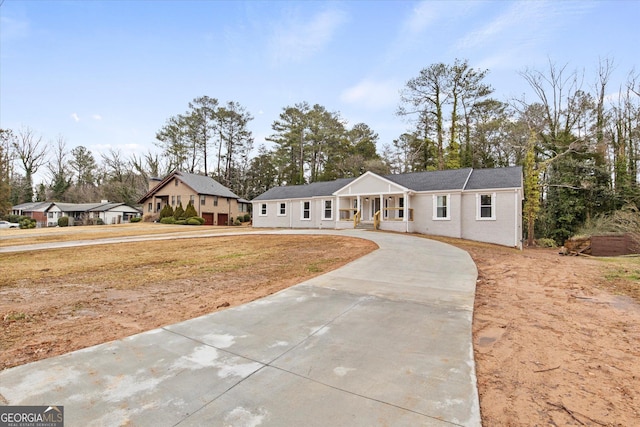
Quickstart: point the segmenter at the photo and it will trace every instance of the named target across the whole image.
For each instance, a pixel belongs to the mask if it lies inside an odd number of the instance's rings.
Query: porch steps
[[[367,230],[374,230],[374,226],[373,222],[367,222],[361,221],[356,227],[356,229]]]

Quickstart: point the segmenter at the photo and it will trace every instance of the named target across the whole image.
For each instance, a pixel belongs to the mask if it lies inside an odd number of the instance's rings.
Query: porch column
[[[403,208],[403,220],[404,222],[408,222],[408,215],[409,203],[408,194],[409,193],[405,192],[403,194],[404,201]]]
[[[357,197],[357,206],[356,210],[359,211],[361,211],[361,198],[359,194]]]
[[[380,214],[380,222],[384,221],[383,220],[384,214],[384,197],[381,193],[379,196],[380,200],[380,210],[379,208]]]

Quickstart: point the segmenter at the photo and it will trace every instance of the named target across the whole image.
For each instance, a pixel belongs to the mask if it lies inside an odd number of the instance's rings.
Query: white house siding
[[[253,202],[253,227],[294,228],[313,228],[336,229],[336,217],[338,214],[335,197],[329,197],[285,200],[258,202]],[[332,219],[328,220],[324,219],[324,200],[332,200]],[[309,201],[310,215],[309,219],[303,219],[303,202]],[[267,203],[267,216],[261,214],[261,208],[263,203]],[[280,215],[280,207],[281,203],[285,203],[285,215]]]
[[[413,223],[411,227],[413,232],[459,238],[461,237],[462,212],[461,199],[461,194],[458,192],[437,192],[432,193],[421,193],[412,197],[410,202],[413,209]],[[449,219],[434,219],[433,209],[434,211],[434,196],[445,196],[449,195]]]
[[[521,207],[522,196],[520,190],[486,190],[464,193],[462,199],[462,209],[467,213],[462,220],[462,238],[471,240],[480,241],[502,245],[521,248],[522,242]],[[483,194],[495,195],[495,219],[477,219],[477,196]]]

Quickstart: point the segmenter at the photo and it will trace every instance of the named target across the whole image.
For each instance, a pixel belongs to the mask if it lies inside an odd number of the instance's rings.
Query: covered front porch
[[[355,228],[363,224],[371,224],[376,229],[396,229],[398,224],[413,221],[413,210],[410,206],[410,200],[409,193],[405,193],[399,194],[396,193],[392,194],[366,194],[351,196],[337,196],[337,203],[339,214],[339,228],[348,228],[351,226]],[[385,227],[384,223],[388,223],[389,227]],[[396,223],[396,227],[391,225]],[[399,227],[404,229],[407,227]]]

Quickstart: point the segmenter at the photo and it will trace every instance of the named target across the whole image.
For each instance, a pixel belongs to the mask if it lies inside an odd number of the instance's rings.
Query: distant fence
[[[628,233],[624,234],[600,235],[595,235],[591,237],[591,255],[596,256],[615,256],[640,253],[640,236],[632,233]]]
[[[616,234],[612,234],[594,235],[590,237],[583,237],[573,238],[566,241],[564,246],[565,254],[572,255],[586,254],[596,256],[616,256],[640,253],[640,234],[636,233],[620,233]]]

